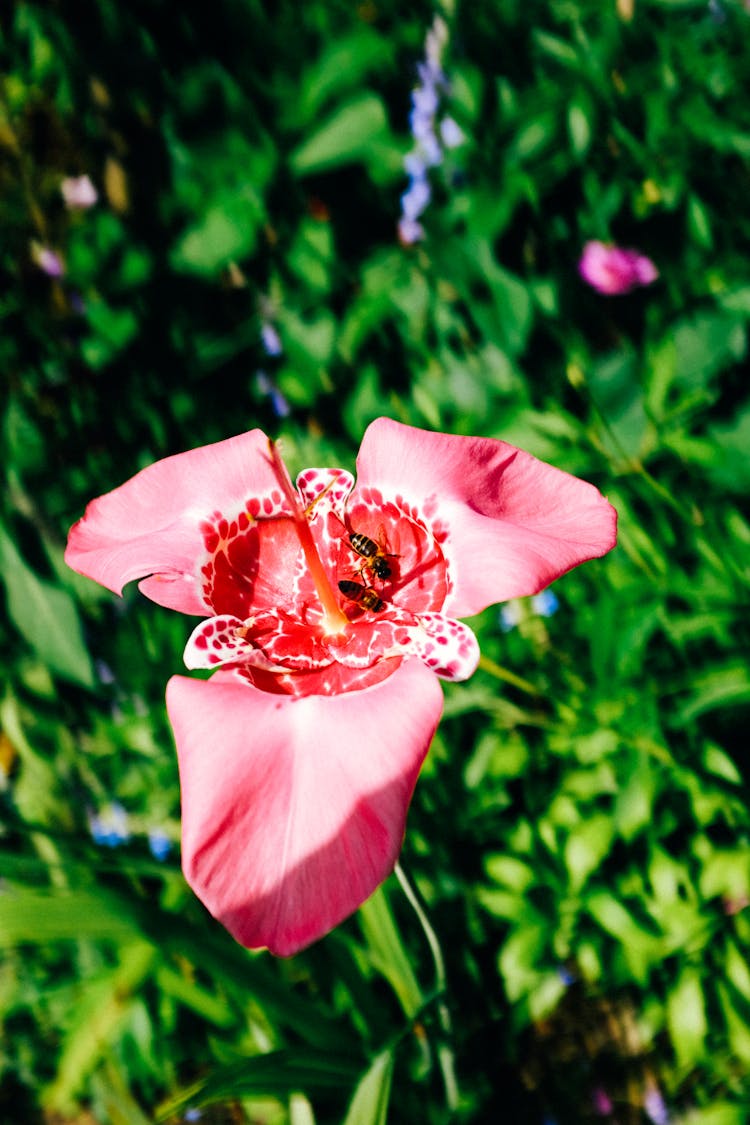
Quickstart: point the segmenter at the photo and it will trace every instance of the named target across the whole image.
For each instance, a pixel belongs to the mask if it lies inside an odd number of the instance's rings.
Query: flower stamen
[[[269,447],[272,466],[280,486],[291,508],[296,532],[301,546],[323,610],[323,627],[325,634],[334,636],[343,633],[351,623],[339,606],[337,598],[319,554],[307,518],[306,511],[302,507],[276,443],[269,438]]]

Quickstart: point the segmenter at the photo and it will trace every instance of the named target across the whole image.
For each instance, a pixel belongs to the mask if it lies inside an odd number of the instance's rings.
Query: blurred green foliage
[[[18,0],[2,26],[0,96],[0,289],[3,467],[0,549],[6,677],[0,709],[0,1022],[0,1121],[177,1122],[202,1105],[203,1120],[287,1123],[655,1121],[654,1089],[684,1125],[742,1125],[750,1115],[750,821],[746,735],[750,717],[747,332],[750,315],[750,13],[731,0],[477,0],[448,9],[445,108],[465,137],[433,173],[424,242],[401,246],[396,235],[409,135],[409,100],[434,10],[426,4],[218,0],[207,8],[91,0],[60,5]],[[417,789],[403,855],[442,944],[448,988],[443,992],[421,927],[392,879],[349,923],[291,962],[239,949],[192,897],[178,872],[178,780],[162,698],[165,678],[180,667],[186,622],[127,591],[121,602],[63,567],[64,534],[88,501],[155,459],[257,425],[283,437],[290,464],[351,464],[364,426],[382,413],[416,425],[503,438],[599,485],[620,511],[620,548],[558,582],[559,612],[545,619],[524,601],[504,631],[495,609],[475,621],[485,661],[472,682],[446,689],[446,715]],[[592,237],[637,247],[658,265],[653,287],[610,299],[587,288],[575,270],[583,244]],[[90,211],[66,211],[59,191],[63,176],[89,174],[101,197]],[[128,810],[129,838],[113,849],[91,838],[91,817],[113,815],[113,802]],[[34,243],[62,255],[64,276],[49,278],[35,261]],[[165,860],[149,853],[149,831],[173,846]],[[279,334],[279,355],[262,345],[267,325]]]

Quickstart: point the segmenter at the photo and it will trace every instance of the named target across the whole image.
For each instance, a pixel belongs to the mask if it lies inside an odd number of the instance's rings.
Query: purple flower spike
[[[403,217],[409,220],[416,220],[422,213],[430,202],[431,192],[429,185],[426,180],[417,180],[412,182],[409,190],[402,195],[401,200]]]
[[[578,267],[581,278],[599,292],[605,295],[618,295],[627,293],[636,287],[649,285],[658,278],[658,270],[649,258],[632,249],[621,248],[598,241],[588,241],[585,246]]]

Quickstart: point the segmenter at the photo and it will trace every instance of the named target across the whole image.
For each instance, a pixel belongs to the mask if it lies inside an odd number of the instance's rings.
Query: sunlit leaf
[[[704,994],[699,973],[695,969],[684,968],[676,986],[671,988],[667,996],[667,1017],[670,1035],[680,1066],[687,1066],[699,1060],[703,1056],[707,1025]]]
[[[52,670],[62,677],[90,688],[94,683],[92,664],[84,643],[80,623],[74,602],[66,591],[38,577],[26,563],[6,532],[0,527],[0,578],[5,584],[9,616],[20,633]]]
[[[368,159],[368,150],[374,141],[383,135],[387,127],[385,111],[381,99],[372,93],[363,93],[334,112],[291,154],[290,161],[293,170],[300,176],[337,167],[349,163]]]
[[[394,1061],[393,1051],[387,1050],[377,1056],[358,1083],[343,1125],[386,1125]]]

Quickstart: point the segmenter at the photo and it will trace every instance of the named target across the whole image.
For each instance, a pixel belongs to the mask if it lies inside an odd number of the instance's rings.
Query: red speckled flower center
[[[349,624],[339,636],[326,637],[320,603],[291,517],[284,512],[281,494],[230,516],[216,512],[201,525],[207,556],[201,568],[203,596],[210,613],[247,621],[251,642],[267,659],[267,667],[242,667],[241,672],[263,689],[301,694],[347,690],[381,680],[399,665],[398,648],[407,618],[441,609],[449,588],[446,563],[436,535],[416,513],[370,489],[348,508],[343,520],[332,510],[313,511],[309,522],[323,566]],[[350,536],[358,534],[369,539],[370,556],[354,548]],[[374,555],[387,562],[387,577],[381,577],[372,563]],[[360,598],[365,588],[373,592],[374,599]],[[376,611],[367,606],[382,603]],[[342,582],[349,593],[339,590]]]

